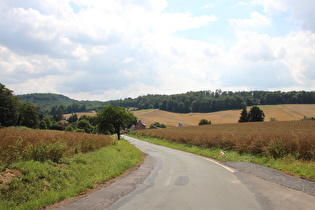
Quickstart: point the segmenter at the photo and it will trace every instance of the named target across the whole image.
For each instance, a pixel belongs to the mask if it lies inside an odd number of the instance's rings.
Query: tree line
[[[36,106],[27,102],[20,102],[17,96],[14,95],[12,90],[8,89],[4,85],[0,83],[0,127],[21,126],[36,129],[43,129],[72,131],[90,133],[112,134],[116,133],[120,140],[120,130],[129,127],[137,122],[137,118],[130,112],[128,112],[126,108],[109,105],[104,106],[97,114],[96,116],[81,116],[79,119],[76,114],[72,114],[68,121],[63,121],[62,113],[65,109],[61,106],[52,108],[51,115],[47,114],[41,114]],[[68,110],[84,110],[84,106],[78,106],[75,104],[68,106]]]
[[[233,109],[243,109],[248,106],[259,105],[286,104],[315,104],[315,91],[291,91],[287,92],[277,91],[239,91],[235,92],[231,91],[223,91],[218,89],[215,91],[208,91],[188,92],[183,94],[163,95],[152,95],[140,96],[134,99],[130,98],[109,101],[105,103],[117,106],[132,107],[136,107],[139,109],[159,109],[167,111],[180,113],[199,112],[205,113],[210,112]]]

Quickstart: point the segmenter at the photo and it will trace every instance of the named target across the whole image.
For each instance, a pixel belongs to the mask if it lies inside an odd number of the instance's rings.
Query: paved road
[[[139,174],[131,175],[104,190],[93,194],[86,198],[73,203],[62,209],[104,209],[115,210],[113,209],[130,210],[135,209],[139,210],[158,209],[158,210],[193,209],[203,210],[204,209],[244,209],[315,209],[315,197],[301,192],[283,187],[274,183],[269,182],[248,174],[236,171],[219,164],[211,160],[183,152],[155,145],[132,138],[128,137],[123,137],[127,140],[142,150],[149,155],[148,162],[144,163],[144,167],[134,172]],[[145,174],[140,172],[145,170]]]

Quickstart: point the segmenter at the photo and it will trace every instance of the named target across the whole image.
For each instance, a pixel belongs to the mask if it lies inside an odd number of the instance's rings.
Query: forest
[[[80,101],[74,100],[62,95],[52,94],[41,94],[37,93],[33,94],[19,95],[18,98],[21,102],[26,102],[34,104],[39,108],[39,112],[43,114],[59,115],[78,112],[91,111],[96,111],[101,109],[105,105],[132,107],[138,109],[159,109],[172,112],[182,113],[199,112],[203,113],[234,109],[242,109],[248,106],[259,105],[290,104],[315,104],[315,91],[291,91],[287,92],[277,91],[223,91],[219,89],[213,91],[209,90],[205,91],[191,91],[186,93],[169,95],[155,95],[149,94],[144,96],[140,96],[136,98],[129,98],[107,101],[103,102],[99,101]]]
[[[134,99],[130,98],[127,98],[123,100],[115,100],[107,102],[111,105],[129,107],[136,107],[139,109],[159,109],[167,111],[180,113],[199,112],[205,113],[224,110],[237,109],[242,109],[248,106],[259,105],[288,104],[315,104],[315,91],[292,91],[288,92],[276,91],[239,91],[235,92],[231,91],[223,91],[218,89],[215,91],[208,90],[208,91],[189,92],[181,94],[165,95],[152,95],[140,96]]]

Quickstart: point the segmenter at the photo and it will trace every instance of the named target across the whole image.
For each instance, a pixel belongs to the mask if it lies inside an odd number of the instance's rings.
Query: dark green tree
[[[47,130],[47,126],[45,121],[43,120],[41,120],[39,126],[39,128],[43,130]]]
[[[201,119],[199,123],[199,125],[210,125],[211,123],[211,121],[209,121],[206,119]]]
[[[19,110],[18,125],[21,126],[25,126],[31,128],[38,128],[39,124],[39,113],[37,107],[30,103],[21,103],[20,106]]]
[[[70,123],[73,123],[78,121],[78,117],[77,114],[73,114],[72,112],[72,114],[68,119],[67,121]]]
[[[129,112],[123,107],[114,106],[110,105],[107,105],[103,107],[103,109],[98,112],[97,115],[98,128],[99,132],[103,133],[107,133],[109,131],[117,134],[118,140],[120,140],[120,130],[125,128],[133,122],[138,120],[137,119],[133,114],[133,113]]]
[[[241,123],[242,122],[248,122],[249,121],[247,109],[245,108],[244,108],[241,113],[240,116],[241,114],[239,121],[237,121]]]
[[[256,106],[253,106],[250,110],[249,115],[248,113],[249,122],[265,121],[264,120],[265,115],[263,111],[263,110]]]
[[[80,120],[78,123],[78,127],[79,129],[83,129],[85,133],[92,133],[93,129],[93,127],[89,122],[88,120],[84,119]]]
[[[18,114],[18,108],[19,102],[16,96],[13,95],[13,91],[5,87],[6,86],[0,83],[0,126],[11,126],[16,125]]]
[[[44,121],[47,127],[47,129],[50,129],[53,123],[52,124],[52,120],[51,116],[47,115],[45,115],[42,120],[43,121]]]

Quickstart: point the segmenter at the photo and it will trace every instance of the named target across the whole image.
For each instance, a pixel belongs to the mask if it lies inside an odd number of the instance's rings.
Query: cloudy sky
[[[184,93],[188,91],[211,90],[219,89],[236,91],[241,90],[315,90],[315,7],[314,0],[239,0],[85,0],[0,0],[0,82],[17,94],[34,93],[59,93],[80,100],[99,100],[104,101],[149,94],[163,94]]]

